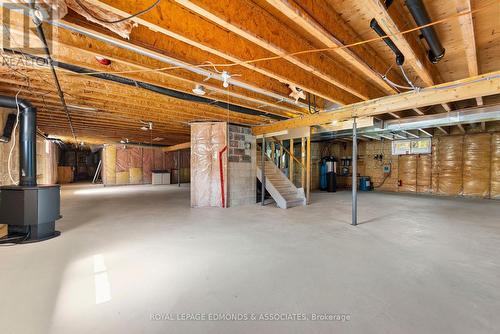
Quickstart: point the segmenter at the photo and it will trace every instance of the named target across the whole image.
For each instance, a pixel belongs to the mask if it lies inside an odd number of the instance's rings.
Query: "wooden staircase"
[[[285,209],[297,206],[306,205],[306,198],[303,188],[297,188],[266,155],[265,160],[265,185],[266,189],[270,194],[276,203],[278,207]],[[258,150],[257,157],[257,177],[262,183],[262,171],[261,154]]]

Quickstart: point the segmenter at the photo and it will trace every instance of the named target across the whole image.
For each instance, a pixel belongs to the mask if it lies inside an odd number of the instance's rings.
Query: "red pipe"
[[[223,153],[227,150],[227,144],[219,153],[219,160],[220,174],[221,190],[222,208],[225,208],[225,200],[224,181],[224,175],[223,170],[222,157]]]

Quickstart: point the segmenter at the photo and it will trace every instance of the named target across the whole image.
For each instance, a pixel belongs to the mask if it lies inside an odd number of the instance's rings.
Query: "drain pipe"
[[[17,99],[17,103],[15,97],[3,96],[0,95],[0,107],[15,109],[19,109],[19,186],[32,187],[37,187],[36,172],[36,108],[28,101],[21,99]]]
[[[394,43],[387,35],[386,33],[378,23],[376,19],[374,17],[370,22],[370,26],[379,36],[383,38],[383,40],[395,54],[396,56],[396,63],[401,66],[404,64],[405,58],[401,51],[398,48]]]

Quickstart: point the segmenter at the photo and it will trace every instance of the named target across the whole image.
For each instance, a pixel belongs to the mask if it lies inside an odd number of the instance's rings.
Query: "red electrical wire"
[[[223,170],[222,157],[223,153],[227,150],[227,145],[220,151],[219,152],[219,160],[220,174],[221,190],[222,208],[225,208],[225,200],[224,181],[224,174]]]

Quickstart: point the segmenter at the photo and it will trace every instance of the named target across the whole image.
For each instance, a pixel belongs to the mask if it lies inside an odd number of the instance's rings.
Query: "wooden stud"
[[[289,160],[289,178],[292,183],[294,183],[294,160],[290,155]],[[293,154],[295,154],[294,151],[294,140],[292,137],[290,140],[290,147],[289,151]]]
[[[303,136],[301,139],[301,165],[302,163],[301,170],[301,186],[305,191],[306,185],[306,169],[303,167],[306,166],[306,140]]]
[[[307,204],[311,203],[310,202],[310,198],[311,180],[311,140],[310,127],[309,130],[309,134],[307,137],[307,147],[306,152],[307,150],[306,167],[306,179],[307,177],[306,184],[306,192],[305,190]]]
[[[441,131],[443,134],[448,135],[448,132],[442,127],[437,127],[437,129]]]

